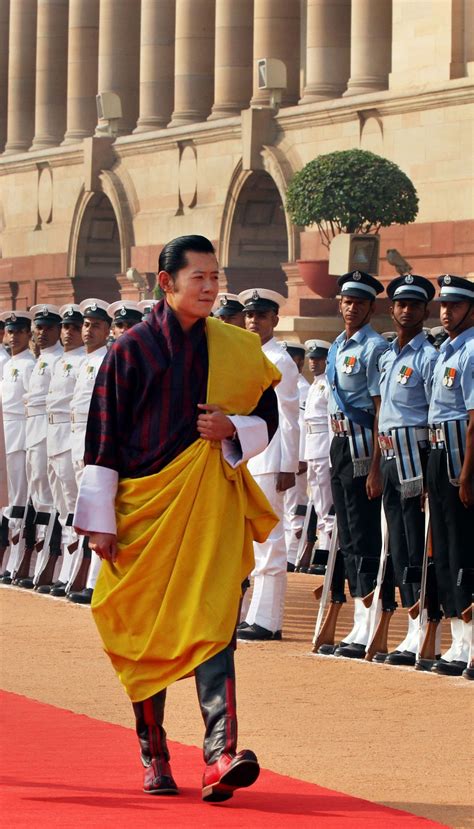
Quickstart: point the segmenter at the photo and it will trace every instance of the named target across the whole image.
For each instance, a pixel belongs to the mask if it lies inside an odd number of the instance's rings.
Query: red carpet
[[[442,825],[424,819],[268,771],[263,772],[254,787],[238,792],[231,801],[220,805],[205,804],[200,801],[200,778],[202,771],[202,757],[199,749],[176,743],[171,744],[173,770],[182,794],[175,798],[152,797],[141,793],[141,769],[138,762],[136,737],[132,730],[96,720],[10,693],[0,692],[2,711],[2,769],[3,773],[2,824],[6,829],[54,827],[84,827],[90,829],[140,829],[144,827],[221,827],[227,829],[234,827],[279,829],[285,827],[332,829],[359,827],[367,829],[424,829]]]

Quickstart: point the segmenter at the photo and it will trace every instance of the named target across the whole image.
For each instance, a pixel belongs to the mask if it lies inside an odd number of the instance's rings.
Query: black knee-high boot
[[[166,740],[166,733],[163,727],[164,714],[166,695],[166,688],[146,700],[133,704],[136,722],[136,732],[139,740],[141,751],[141,759],[145,768],[144,779],[144,791],[151,794],[175,794],[179,791],[172,775],[169,761],[170,757]]]
[[[206,767],[203,779],[202,795],[204,800],[213,802],[224,801],[232,796],[235,789],[249,786],[257,779],[259,772],[258,762],[254,753],[248,750],[237,753],[237,726],[234,661],[234,645],[233,643],[195,669],[195,678],[199,702],[205,725],[205,733],[203,750]]]

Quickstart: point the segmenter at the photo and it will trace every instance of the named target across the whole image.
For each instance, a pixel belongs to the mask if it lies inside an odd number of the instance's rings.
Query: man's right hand
[[[106,560],[111,562],[115,562],[117,558],[117,535],[105,533],[93,532],[88,535],[89,540],[88,542],[90,549],[96,553],[102,560]]]

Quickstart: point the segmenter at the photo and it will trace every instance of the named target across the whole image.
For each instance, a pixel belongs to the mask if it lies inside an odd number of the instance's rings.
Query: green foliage
[[[164,293],[161,288],[159,284],[157,283],[153,291],[153,298],[157,300],[159,300],[163,299],[164,295]]]
[[[418,198],[414,185],[396,164],[369,151],[353,149],[321,155],[306,164],[303,169],[295,174],[288,187],[286,206],[293,224],[304,226],[317,225],[323,242],[328,247],[332,238],[339,233],[376,233],[380,228],[395,224],[403,225],[414,221],[418,212]]]

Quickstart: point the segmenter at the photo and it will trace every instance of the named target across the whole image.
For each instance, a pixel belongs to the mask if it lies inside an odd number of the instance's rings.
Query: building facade
[[[474,0],[0,0],[0,308],[23,308],[38,302],[78,301],[91,294],[109,299],[137,296],[152,287],[160,249],[172,236],[198,232],[211,238],[218,248],[222,285],[234,292],[253,285],[270,286],[289,295],[284,329],[298,337],[317,332],[329,335],[338,330],[335,301],[319,299],[301,281],[296,261],[328,258],[315,229],[293,227],[284,209],[285,191],[293,173],[318,154],[357,147],[371,150],[397,163],[414,182],[421,202],[416,224],[382,231],[380,273],[387,277],[397,275],[385,258],[387,248],[397,248],[418,273],[433,276],[447,271],[463,275],[474,271],[473,169]],[[286,64],[287,82],[279,111],[271,107],[269,90],[258,88],[257,60],[275,57]],[[107,136],[97,118],[96,93],[117,92],[123,107],[116,138]]]

